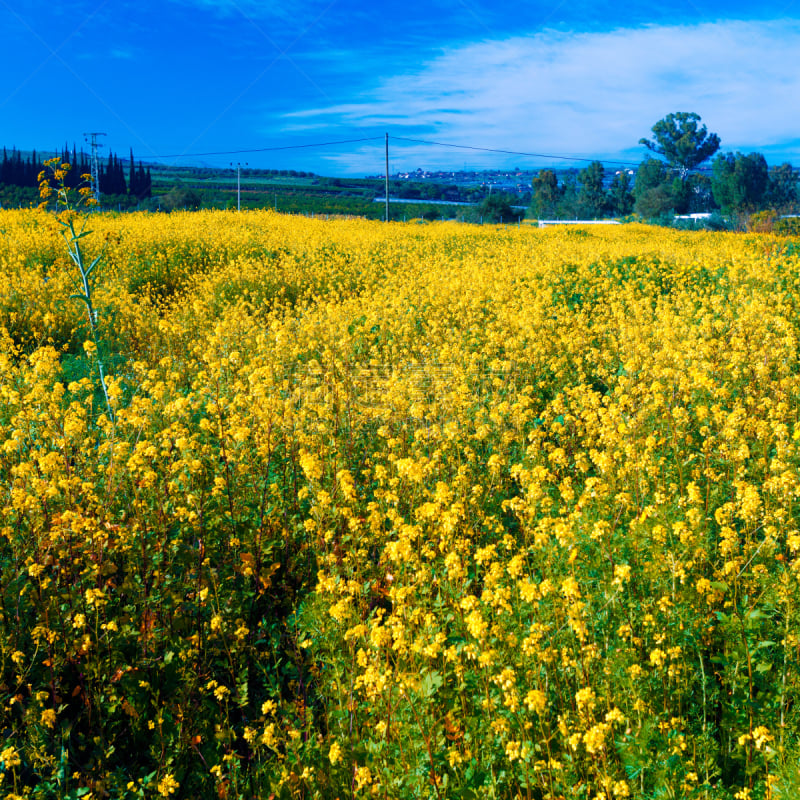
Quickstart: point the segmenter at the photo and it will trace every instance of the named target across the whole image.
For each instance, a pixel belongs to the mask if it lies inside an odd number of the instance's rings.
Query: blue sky
[[[354,0],[66,0],[0,0],[2,79],[0,83],[0,145],[51,149],[65,142],[81,145],[84,131],[104,131],[106,147],[126,156],[131,146],[138,158],[181,164],[225,165],[239,161],[252,166],[303,169],[331,175],[381,174],[384,162],[383,135],[391,134],[390,170],[533,167],[557,163],[553,156],[639,162],[646,153],[638,142],[658,119],[672,111],[694,111],[721,137],[723,150],[762,151],[771,163],[800,160],[800,0],[743,0],[592,2],[576,0],[498,4],[483,0],[389,0],[367,3]],[[371,137],[377,140],[317,148],[207,156],[218,151],[253,150]],[[404,142],[402,138],[535,153],[543,157],[514,156]]]

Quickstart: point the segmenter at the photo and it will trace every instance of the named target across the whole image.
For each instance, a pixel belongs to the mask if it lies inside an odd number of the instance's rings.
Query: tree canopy
[[[760,207],[767,189],[769,176],[767,163],[763,155],[759,153],[742,154],[738,152],[718,156],[713,163],[712,191],[715,200],[725,213],[753,211]]]
[[[785,211],[795,207],[799,199],[797,175],[790,163],[784,163],[770,168],[767,188],[765,199],[772,208],[781,211]]]
[[[620,170],[615,175],[609,188],[607,200],[610,212],[616,216],[623,216],[629,214],[633,210],[634,198],[632,187],[633,182],[627,170]]]
[[[641,138],[639,142],[652,152],[663,157],[669,165],[679,170],[681,179],[684,179],[691,170],[696,168],[716,153],[720,146],[720,140],[717,134],[708,132],[705,125],[699,126],[701,117],[693,112],[679,112],[669,114],[652,127],[653,140]]]
[[[602,217],[605,213],[607,208],[607,201],[603,183],[605,171],[603,165],[600,161],[593,161],[577,175],[580,186],[578,194],[578,212],[581,217],[588,218]]]
[[[498,223],[515,221],[524,215],[524,213],[513,209],[511,205],[508,197],[500,193],[492,193],[487,196],[478,207],[478,211],[484,220],[489,223]]]
[[[539,172],[532,182],[533,194],[531,210],[536,219],[551,217],[555,215],[560,193],[557,176],[553,170],[545,169]]]

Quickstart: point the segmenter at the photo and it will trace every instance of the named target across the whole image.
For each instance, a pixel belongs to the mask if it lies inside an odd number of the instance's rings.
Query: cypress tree
[[[23,185],[30,187],[36,186],[36,179],[38,175],[37,166],[38,160],[35,149],[25,162],[24,183]]]
[[[73,189],[80,185],[81,181],[76,149],[75,143],[73,143],[73,150],[69,162],[72,165],[69,173],[68,172],[69,184]]]
[[[13,183],[18,186],[24,185],[25,171],[24,164],[23,164],[21,152],[14,149],[14,172]]]

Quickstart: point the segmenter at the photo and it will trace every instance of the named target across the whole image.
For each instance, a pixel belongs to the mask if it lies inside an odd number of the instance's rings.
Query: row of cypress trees
[[[137,167],[131,148],[128,164],[128,176],[126,181],[124,161],[115,154],[110,152],[108,159],[100,163],[99,178],[99,187],[101,195],[128,195],[141,199],[150,198],[152,188],[152,181],[149,167],[145,168],[140,160]],[[15,147],[9,152],[7,148],[3,147],[2,161],[0,161],[0,184],[9,186],[38,187],[38,175],[44,167],[43,161],[50,156],[40,157],[35,150],[26,159]],[[66,178],[67,185],[74,187],[81,183],[81,175],[91,173],[90,157],[82,150],[78,153],[74,144],[72,152],[65,146],[59,155],[62,161],[70,163],[72,167]]]

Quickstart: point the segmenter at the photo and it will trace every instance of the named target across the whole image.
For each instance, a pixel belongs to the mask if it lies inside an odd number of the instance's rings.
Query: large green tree
[[[490,223],[515,222],[519,219],[524,216],[524,211],[520,211],[512,207],[509,197],[502,193],[491,193],[484,199],[478,207],[478,211],[483,221]]]
[[[609,188],[608,195],[608,203],[610,213],[616,216],[625,216],[633,211],[634,197],[632,189],[633,183],[628,170],[620,170],[615,175]]]
[[[560,194],[557,177],[553,170],[545,169],[540,171],[532,181],[533,195],[531,209],[533,216],[538,219],[552,217],[556,214]]]
[[[798,192],[798,177],[790,163],[784,163],[770,168],[765,200],[768,205],[780,212],[785,213],[795,209],[800,199]]]
[[[605,216],[607,204],[603,183],[604,179],[604,167],[600,161],[593,161],[577,175],[580,186],[578,194],[578,212],[580,216],[587,218],[595,218]]]
[[[725,213],[738,213],[756,211],[761,206],[767,189],[769,173],[767,164],[763,155],[759,153],[742,154],[738,152],[718,156],[714,161],[712,167],[712,188],[714,199]]]
[[[675,201],[672,185],[669,179],[664,162],[654,158],[646,158],[640,165],[636,172],[634,190],[635,204],[634,208],[637,213],[649,220],[675,210]]]
[[[639,142],[656,155],[662,156],[669,165],[678,170],[681,179],[685,180],[690,171],[696,168],[716,153],[720,146],[720,140],[717,134],[708,132],[705,125],[700,126],[700,116],[693,112],[679,112],[669,114],[652,126],[653,140],[641,138]]]

